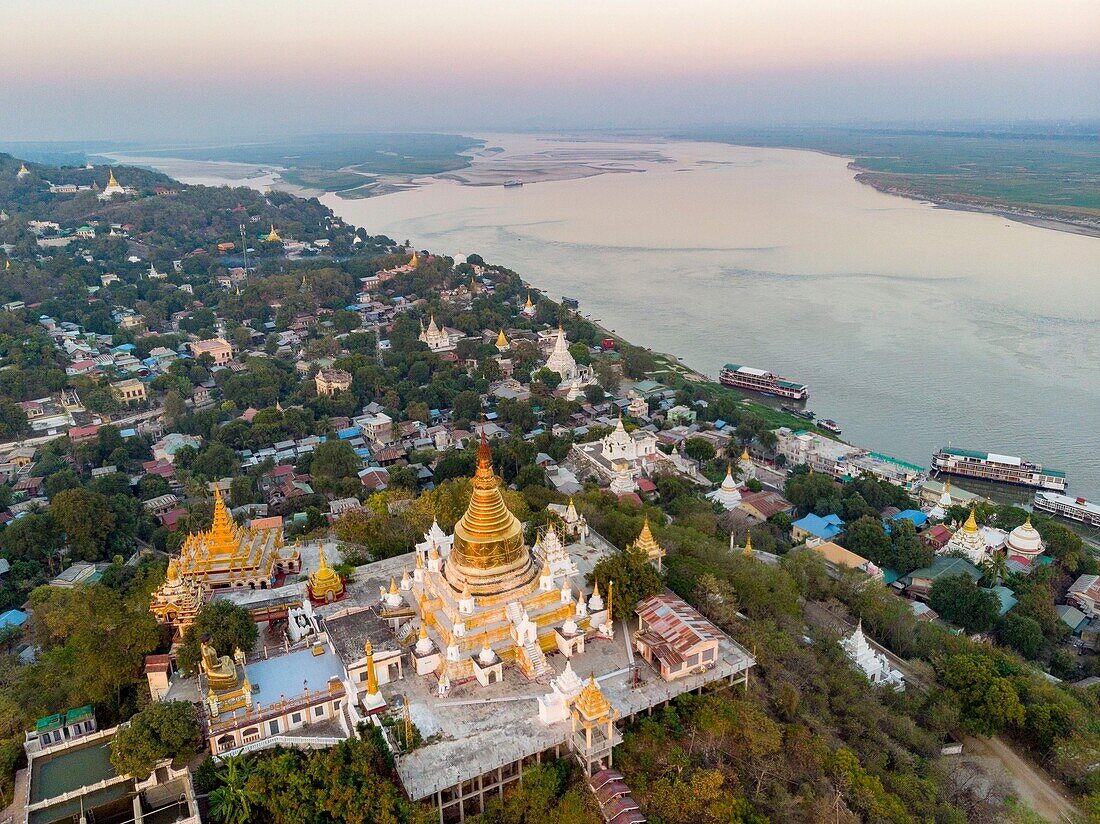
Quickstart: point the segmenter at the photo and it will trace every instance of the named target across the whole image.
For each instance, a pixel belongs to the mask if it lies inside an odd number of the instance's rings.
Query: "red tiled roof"
[[[778,493],[771,491],[762,491],[745,495],[741,499],[741,504],[750,506],[766,518],[787,510],[793,505]]]
[[[716,627],[699,612],[673,593],[667,591],[648,598],[638,604],[635,611],[646,626],[643,636],[650,636],[657,646],[666,646],[674,658],[686,659],[700,643],[713,640],[720,641],[723,637]]]

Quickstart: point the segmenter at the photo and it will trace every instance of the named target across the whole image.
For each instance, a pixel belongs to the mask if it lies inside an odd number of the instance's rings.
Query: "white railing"
[[[213,757],[218,761],[278,745],[302,749],[319,749],[331,747],[340,743],[344,739],[324,736],[294,736],[282,734],[256,740],[223,752]]]

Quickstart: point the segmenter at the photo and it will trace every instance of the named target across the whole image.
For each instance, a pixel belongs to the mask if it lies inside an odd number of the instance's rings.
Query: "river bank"
[[[1096,238],[1100,238],[1100,217],[1093,219],[1085,218],[1075,219],[1038,210],[1032,210],[1021,207],[1011,207],[1001,204],[940,197],[890,181],[889,177],[869,169],[861,168],[853,160],[848,166],[855,174],[855,180],[885,194],[930,203],[939,208],[996,216],[1041,228]]]

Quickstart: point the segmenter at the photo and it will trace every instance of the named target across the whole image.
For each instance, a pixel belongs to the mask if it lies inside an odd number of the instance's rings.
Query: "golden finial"
[[[599,598],[600,596],[598,585],[598,581],[597,579],[594,583],[594,587],[593,594],[594,597]]]
[[[414,250],[408,265],[413,268],[416,268],[419,264],[419,259],[417,254],[415,250]]]
[[[746,533],[746,539],[745,546],[742,554],[746,557],[752,557],[753,552],[752,547],[751,537],[751,533]]]
[[[374,665],[372,644],[369,639],[364,642],[364,650],[366,658],[367,676],[367,693],[373,695],[378,693],[378,683]]]
[[[397,584],[395,578],[391,576],[391,581],[389,589],[389,593],[394,595],[398,594],[398,589]]]
[[[608,585],[607,610],[609,623],[613,620],[612,615],[613,584],[613,580],[609,580]]]
[[[976,514],[975,516],[976,505],[972,505],[968,518],[963,527],[964,531],[970,533],[974,533],[978,531],[978,526],[976,522]]]

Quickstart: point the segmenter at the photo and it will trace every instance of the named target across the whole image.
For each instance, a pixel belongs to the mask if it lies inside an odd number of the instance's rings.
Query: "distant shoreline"
[[[933,197],[892,186],[877,176],[878,172],[857,165],[854,160],[850,160],[847,168],[856,173],[854,179],[858,182],[885,194],[932,204],[937,208],[991,215],[1042,228],[1091,237],[1100,238],[1100,225],[1081,223],[1037,212],[1023,211],[1014,211],[1011,207],[993,204],[987,205]]]

